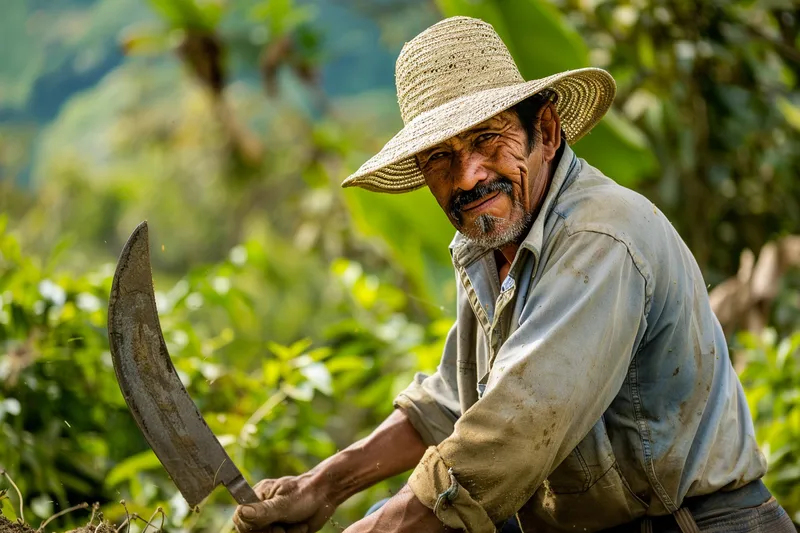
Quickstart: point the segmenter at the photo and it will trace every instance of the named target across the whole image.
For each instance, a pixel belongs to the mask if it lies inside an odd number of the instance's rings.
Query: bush
[[[164,292],[165,283],[156,282],[161,324],[175,366],[185,386],[225,448],[250,481],[299,473],[365,434],[390,412],[392,397],[409,382],[415,369],[436,367],[449,322],[433,322],[429,327],[410,322],[401,311],[407,303],[404,293],[364,273],[357,263],[343,259],[333,262],[327,274],[326,308],[339,311],[329,326],[286,346],[263,338],[264,322],[282,309],[266,309],[258,302],[271,289],[264,273],[272,260],[261,243],[252,241],[235,248],[224,262],[195,269]],[[123,510],[116,502],[124,497],[131,512],[146,516],[159,505],[165,508],[171,529],[222,529],[232,513],[233,500],[220,490],[205,503],[203,513],[191,514],[138,430],[119,391],[107,345],[106,314],[113,264],[78,276],[56,272],[53,263],[24,256],[16,239],[0,227],[0,346],[7,355],[0,365],[0,433],[7,445],[0,449],[0,464],[9,470],[27,501],[26,518],[32,523],[80,501],[99,502],[106,517],[119,521]],[[337,519],[348,523],[361,516],[371,502],[385,496],[401,482],[397,479],[359,495],[339,512]]]
[[[773,329],[767,329],[762,334],[742,333],[738,336],[738,352],[744,359],[744,367],[740,374],[750,409],[754,418],[757,440],[768,461],[768,472],[764,480],[777,499],[786,509],[796,522],[800,520],[800,331],[781,339]]]

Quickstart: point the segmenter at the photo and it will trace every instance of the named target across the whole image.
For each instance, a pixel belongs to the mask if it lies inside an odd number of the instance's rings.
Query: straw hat
[[[381,151],[365,163],[342,183],[343,187],[357,186],[376,192],[403,193],[425,186],[425,182],[414,155],[467,130],[545,89],[550,89],[558,95],[556,106],[567,141],[572,144],[585,135],[603,116],[610,107],[616,92],[615,82],[608,72],[597,68],[585,68],[560,73],[540,79],[525,82],[505,45],[491,25],[481,20],[467,17],[452,17],[433,25],[404,46],[396,62],[396,81],[399,106],[405,127],[387,143]]]

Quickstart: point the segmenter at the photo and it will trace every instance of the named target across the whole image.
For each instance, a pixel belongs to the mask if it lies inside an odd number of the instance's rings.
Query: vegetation
[[[137,430],[116,384],[106,337],[106,306],[116,256],[136,223],[149,219],[156,290],[162,326],[176,369],[215,433],[250,481],[300,472],[369,431],[390,411],[392,398],[417,372],[434,369],[452,318],[455,289],[447,247],[453,231],[426,190],[392,197],[338,188],[339,181],[379,148],[400,125],[393,88],[393,61],[402,43],[443,15],[468,14],[489,20],[507,41],[526,78],[593,64],[610,69],[620,85],[616,109],[575,151],[615,179],[646,194],[669,215],[698,258],[711,286],[736,273],[741,252],[800,230],[800,190],[795,176],[800,165],[799,11],[788,2],[702,0],[698,2],[536,0],[338,1],[246,0],[67,0],[55,6],[33,0],[11,3],[0,25],[10,44],[0,63],[0,401],[0,464],[15,481],[25,501],[23,516],[32,525],[76,504],[97,502],[104,517],[119,525],[128,511],[146,517],[162,506],[169,531],[231,529],[232,499],[219,490],[196,513],[187,507]],[[782,279],[766,312],[771,328],[730,338],[770,469],[766,482],[796,519],[800,518],[800,336],[800,274],[792,271]],[[338,531],[403,483],[398,478],[351,499],[326,530]],[[57,518],[49,526],[62,529],[87,523],[80,510]],[[14,490],[0,497],[3,514],[14,520],[20,511]]]

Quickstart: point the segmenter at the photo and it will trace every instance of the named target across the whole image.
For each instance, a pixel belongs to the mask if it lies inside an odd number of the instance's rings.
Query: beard
[[[485,248],[498,249],[510,244],[519,242],[530,229],[532,222],[532,214],[526,211],[521,201],[515,196],[512,183],[508,178],[499,177],[488,183],[480,183],[470,190],[457,195],[451,200],[450,215],[457,221],[459,231],[470,241]],[[465,225],[463,221],[463,207],[471,203],[482,199],[495,192],[507,195],[512,201],[512,208],[509,218],[498,217],[488,214],[479,215],[474,221]]]
[[[468,240],[485,248],[498,249],[511,244],[520,242],[530,229],[533,216],[525,211],[522,203],[513,198],[513,204],[512,213],[510,219],[497,217],[487,214],[482,214],[467,227],[462,228],[462,233]]]

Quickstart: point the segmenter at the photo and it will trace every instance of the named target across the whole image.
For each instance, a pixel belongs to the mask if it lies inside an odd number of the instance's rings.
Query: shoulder
[[[554,213],[563,220],[565,230],[570,234],[583,231],[589,231],[605,234],[624,243],[648,238],[648,232],[654,231],[663,224],[663,216],[652,202],[642,195],[618,184],[581,159],[581,169],[577,176],[566,184],[554,208]]]
[[[649,199],[638,193],[620,185],[581,159],[581,168],[577,176],[565,183],[552,212],[561,222],[562,230],[567,237],[587,232],[596,235],[599,241],[610,238],[624,245],[630,258],[645,281],[648,300],[652,294],[654,279],[654,268],[659,262],[662,254],[673,246],[671,239],[672,227],[666,218]]]

